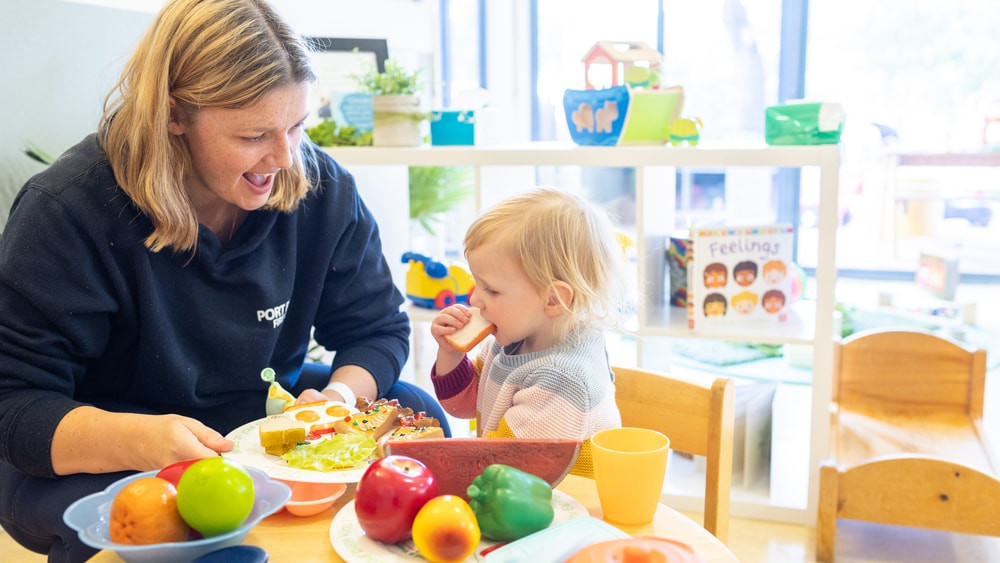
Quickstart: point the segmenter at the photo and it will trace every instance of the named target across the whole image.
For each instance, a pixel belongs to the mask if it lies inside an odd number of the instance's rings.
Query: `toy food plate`
[[[629,560],[662,561],[669,563],[703,563],[704,560],[699,557],[689,545],[673,540],[656,537],[638,537],[634,538],[610,540],[593,544],[583,548],[566,561],[566,563],[606,563]]]
[[[353,500],[338,511],[330,526],[330,541],[336,552],[348,563],[358,563],[376,561],[389,563],[421,561],[425,560],[419,553],[411,540],[395,544],[387,544],[370,539],[364,532],[356,517]],[[579,517],[588,515],[586,508],[567,494],[554,489],[552,500],[554,518],[552,526]],[[474,554],[468,561],[484,561],[487,553],[499,543],[483,539]]]

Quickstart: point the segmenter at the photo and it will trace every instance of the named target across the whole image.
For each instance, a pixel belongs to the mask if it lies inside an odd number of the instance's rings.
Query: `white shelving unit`
[[[453,146],[398,148],[341,147],[326,149],[338,162],[352,170],[360,167],[469,166],[475,169],[476,209],[481,209],[485,190],[489,190],[483,170],[495,167],[571,166],[576,167],[623,167],[635,169],[637,269],[641,294],[636,317],[637,365],[654,366],[664,338],[708,338],[741,342],[813,345],[811,407],[808,411],[809,439],[795,455],[808,457],[808,497],[798,506],[773,505],[774,495],[741,500],[745,495],[734,494],[732,514],[811,525],[815,524],[819,464],[828,450],[828,408],[831,397],[834,303],[836,275],[835,254],[840,153],[839,145],[772,147],[762,143],[751,145],[715,145],[705,141],[696,148],[655,146],[585,147],[564,143],[531,143],[514,146]],[[734,167],[818,167],[820,174],[820,199],[814,300],[797,302],[790,322],[768,328],[727,325],[689,331],[683,311],[664,304],[664,241],[675,224],[675,169],[689,167],[729,168]],[[807,424],[807,420],[780,420],[784,423]],[[772,476],[783,469],[772,467]]]

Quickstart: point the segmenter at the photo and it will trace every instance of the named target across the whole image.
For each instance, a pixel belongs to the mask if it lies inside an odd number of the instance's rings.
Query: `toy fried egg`
[[[331,401],[321,401],[291,406],[284,411],[284,415],[306,427],[308,437],[317,437],[323,434],[334,432],[334,423],[341,420],[345,417],[359,412],[357,408],[350,407],[343,403]]]

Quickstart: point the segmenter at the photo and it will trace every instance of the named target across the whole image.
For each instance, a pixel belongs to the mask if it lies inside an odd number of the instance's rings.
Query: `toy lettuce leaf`
[[[281,456],[290,466],[295,468],[319,471],[330,471],[338,469],[347,469],[369,458],[375,451],[377,446],[375,440],[370,436],[364,433],[351,433],[349,434],[334,434],[325,439],[297,446]]]

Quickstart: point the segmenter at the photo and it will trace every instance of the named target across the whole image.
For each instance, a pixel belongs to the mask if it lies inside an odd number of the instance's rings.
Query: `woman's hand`
[[[212,457],[232,449],[233,442],[195,419],[174,414],[160,415],[109,412],[90,406],[83,406],[69,412],[56,427],[51,449],[53,470],[60,475],[79,473],[104,473],[128,470],[148,471],[160,469],[172,463],[189,459]]]
[[[333,400],[338,402],[343,401],[343,397],[337,398],[333,397],[333,392],[326,394],[316,389],[304,389],[299,395],[294,404],[302,404],[323,401]]]
[[[330,386],[322,390],[306,389],[301,392],[294,404],[301,404],[322,401],[331,401],[344,403],[352,408],[356,407],[357,399],[362,397],[370,401],[376,400],[378,393],[378,389],[373,375],[363,368],[356,365],[346,365],[338,367],[331,375]],[[345,397],[345,393],[354,395]]]
[[[143,423],[150,425],[143,431],[160,436],[160,444],[155,444],[148,458],[151,464],[157,469],[178,461],[216,456],[233,448],[232,440],[227,439],[218,432],[191,418],[171,414],[144,417]],[[144,452],[149,450],[149,446],[141,448]]]

